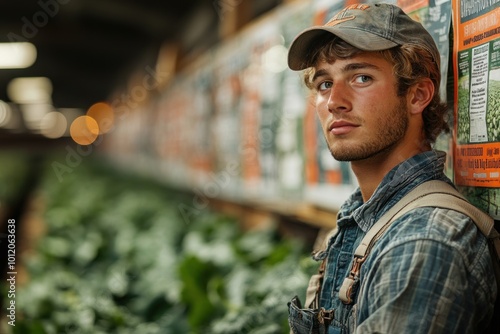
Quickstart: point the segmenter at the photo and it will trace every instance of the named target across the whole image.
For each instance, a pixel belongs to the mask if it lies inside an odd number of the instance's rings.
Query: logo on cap
[[[343,9],[339,12],[331,19],[324,25],[327,26],[334,26],[341,23],[355,19],[356,16],[352,15],[348,16],[346,12],[349,10],[365,10],[371,7],[369,5],[361,4],[354,4],[349,6],[348,6]]]

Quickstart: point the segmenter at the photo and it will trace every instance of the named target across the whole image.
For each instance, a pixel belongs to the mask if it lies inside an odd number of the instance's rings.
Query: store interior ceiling
[[[110,95],[126,86],[128,81],[138,69],[148,66],[155,66],[160,48],[167,44],[177,46],[180,55],[196,54],[218,43],[221,37],[219,30],[225,10],[235,10],[246,2],[251,4],[252,13],[250,20],[277,6],[282,1],[256,0],[172,0],[166,1],[146,0],[17,0],[0,2],[0,43],[13,42],[29,42],[36,47],[36,59],[32,65],[26,68],[14,69],[0,69],[0,100],[6,103],[15,104],[8,92],[8,87],[14,78],[41,77],[50,79],[51,89],[51,101],[54,108],[77,108],[86,109],[94,103],[108,99]]]

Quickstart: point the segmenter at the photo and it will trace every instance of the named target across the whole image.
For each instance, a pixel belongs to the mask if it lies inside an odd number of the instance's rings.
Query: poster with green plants
[[[500,219],[500,59],[500,31],[498,24],[500,17],[500,8],[497,3],[493,2],[478,6],[471,0],[453,2],[454,28],[454,63],[455,90],[454,177],[454,181],[471,202],[490,214],[496,219]]]

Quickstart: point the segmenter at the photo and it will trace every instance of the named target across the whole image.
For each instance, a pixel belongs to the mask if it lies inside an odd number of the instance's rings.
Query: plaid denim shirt
[[[402,163],[389,172],[369,200],[364,204],[359,189],[346,201],[339,212],[337,221],[338,231],[328,242],[327,250],[314,255],[317,260],[328,258],[320,299],[320,306],[328,310],[334,310],[334,319],[328,328],[327,333],[467,333],[480,333],[490,321],[497,290],[486,240],[469,218],[455,211],[437,208],[418,208],[395,220],[374,248],[362,267],[354,305],[345,305],[338,298],[339,289],[351,266],[354,251],[365,234],[377,220],[401,198],[420,183],[433,179],[450,181],[443,172],[445,159],[444,152],[430,151],[418,155]]]

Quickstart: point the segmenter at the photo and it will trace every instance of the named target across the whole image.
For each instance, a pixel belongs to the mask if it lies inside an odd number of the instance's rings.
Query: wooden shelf
[[[336,212],[321,208],[311,204],[306,203],[288,202],[277,201],[271,202],[263,202],[249,201],[241,202],[218,198],[211,198],[210,202],[213,209],[229,215],[240,217],[244,226],[250,228],[262,225],[267,225],[273,219],[280,218],[310,225],[317,229],[333,229],[336,225]]]

